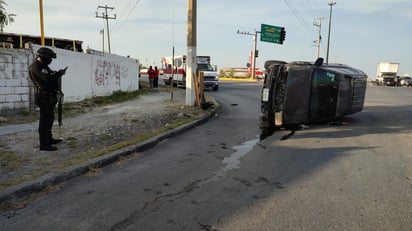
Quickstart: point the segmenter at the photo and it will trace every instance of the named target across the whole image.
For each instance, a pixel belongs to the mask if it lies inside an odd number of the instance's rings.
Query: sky
[[[197,39],[196,54],[201,55],[211,55],[212,63],[220,68],[235,67],[246,67],[250,53],[254,45],[253,36],[235,33],[239,30],[253,34],[260,29],[262,24],[285,27],[286,37],[283,45],[260,41],[260,34],[257,39],[257,50],[259,50],[256,67],[263,68],[265,60],[302,61],[315,61],[317,57],[317,48],[314,41],[318,39],[318,27],[313,25],[314,19],[321,18],[321,41],[320,56],[326,58],[329,25],[330,1],[324,0],[198,0],[197,5]],[[44,36],[82,40],[84,48],[102,50],[103,37],[100,33],[101,28],[106,30],[106,21],[101,18],[96,18],[96,10],[101,15],[103,11],[97,6],[107,6],[115,8],[108,11],[109,17],[117,17],[109,21],[111,52],[118,55],[136,58],[144,65],[161,65],[160,57],[171,56],[174,47],[175,55],[187,54],[187,22],[188,0],[81,0],[61,1],[43,0],[44,28]],[[377,63],[382,62],[392,62],[399,63],[399,75],[412,74],[412,0],[334,0],[335,4],[332,8],[332,16],[329,45],[329,62],[346,64],[363,71],[372,79],[376,77]],[[16,14],[13,23],[4,28],[4,32],[40,35],[39,1],[17,0],[5,0],[7,14]],[[104,39],[106,51],[108,47],[106,34]]]

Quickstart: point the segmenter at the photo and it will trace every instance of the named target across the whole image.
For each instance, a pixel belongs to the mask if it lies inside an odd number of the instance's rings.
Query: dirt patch
[[[29,128],[24,131],[0,136],[0,190],[27,181],[52,173],[58,172],[70,167],[108,153],[112,151],[146,139],[179,123],[186,123],[204,115],[208,112],[194,107],[185,106],[185,91],[181,89],[174,89],[172,101],[171,94],[167,88],[162,88],[157,91],[151,91],[132,100],[102,107],[96,107],[78,108],[87,112],[68,118],[64,118],[63,126],[59,127],[56,121],[53,130],[54,138],[62,138],[64,142],[55,146],[59,149],[54,152],[39,151],[38,145],[37,122],[28,124]]]

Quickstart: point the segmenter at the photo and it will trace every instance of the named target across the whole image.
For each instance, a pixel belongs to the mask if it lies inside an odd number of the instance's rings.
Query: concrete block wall
[[[33,55],[30,50],[0,48],[0,115],[6,116],[10,114],[15,114],[21,111],[30,109],[30,92],[28,68],[29,64],[33,58]]]
[[[138,69],[139,65],[138,60],[126,57],[110,54],[105,54],[97,52],[93,54],[88,54],[55,48],[51,48],[56,52],[57,56],[50,65],[51,69],[56,70],[69,66],[66,73],[62,80],[62,90],[64,94],[64,102],[74,102],[95,96],[104,96],[112,94],[115,91],[133,91],[139,89]],[[6,116],[29,110],[36,108],[34,104],[34,91],[28,73],[28,68],[35,56],[36,51],[42,46],[36,45],[32,45],[31,49],[27,50],[21,49],[16,49],[0,48],[0,116]]]

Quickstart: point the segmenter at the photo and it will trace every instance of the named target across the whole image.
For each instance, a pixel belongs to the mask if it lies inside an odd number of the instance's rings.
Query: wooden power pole
[[[106,5],[104,6],[98,6],[98,10],[99,9],[101,8],[105,10],[104,11],[100,16],[96,10],[96,18],[104,18],[102,19],[106,20],[106,26],[108,42],[108,48],[109,54],[111,54],[110,39],[109,27],[108,20],[111,19],[116,19],[116,15],[115,13],[113,17],[109,17],[108,14],[108,9],[113,11],[114,7],[109,7]]]
[[[197,29],[197,0],[188,0],[188,9],[187,16],[188,14],[187,33],[187,57],[186,86],[186,105],[194,105],[194,90],[193,77],[196,76],[196,59]]]

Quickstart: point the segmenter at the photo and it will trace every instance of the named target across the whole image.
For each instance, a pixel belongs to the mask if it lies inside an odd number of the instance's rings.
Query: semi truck
[[[186,55],[178,55],[180,56],[168,57],[162,57],[163,80],[166,85],[172,84],[179,87],[186,87],[186,70],[187,64],[186,60]],[[212,67],[211,62],[211,56],[196,56],[196,73],[203,72],[204,78],[204,87],[209,87],[216,91],[218,90],[219,86],[219,76],[216,70]]]
[[[0,33],[0,46],[7,48],[19,48],[21,49],[28,48],[30,43],[35,44],[41,45],[41,36],[23,34],[9,33]],[[82,45],[83,42],[79,40],[75,40],[58,38],[45,37],[45,45],[58,48],[71,50],[81,52],[83,52]]]
[[[379,86],[395,86],[397,82],[397,76],[399,67],[399,63],[385,62],[379,62],[377,68],[376,84]]]

